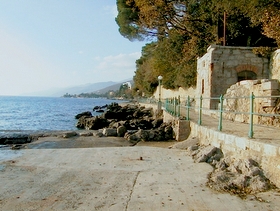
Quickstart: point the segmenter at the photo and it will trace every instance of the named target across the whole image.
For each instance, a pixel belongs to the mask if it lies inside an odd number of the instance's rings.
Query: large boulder
[[[124,137],[128,140],[133,142],[146,141],[168,141],[172,139],[173,139],[173,130],[171,126],[172,125],[166,124],[165,123],[161,125],[161,127],[155,129],[143,130],[144,129],[134,130],[126,133]]]
[[[146,141],[148,139],[149,135],[149,131],[146,131],[141,129],[135,132],[136,131],[133,131],[127,132],[124,137],[126,138],[124,139],[126,139],[132,143],[136,143],[135,144],[141,141]]]
[[[120,137],[124,137],[125,133],[127,132],[127,130],[125,126],[119,126],[117,129],[117,136]]]
[[[81,128],[79,129],[96,130],[101,129],[108,126],[109,124],[108,120],[102,117],[97,116],[95,117],[91,117],[81,116],[83,117],[79,118],[78,123],[77,122],[76,127]]]
[[[113,137],[117,136],[117,129],[113,128],[104,128],[103,131],[103,135],[108,137],[111,136],[115,136]]]

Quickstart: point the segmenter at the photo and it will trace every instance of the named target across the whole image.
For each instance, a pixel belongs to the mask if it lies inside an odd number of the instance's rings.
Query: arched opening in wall
[[[244,80],[253,80],[257,79],[257,74],[255,72],[246,70],[244,71],[242,71],[237,74],[238,80],[238,82]]]
[[[204,94],[204,79],[202,79],[202,82],[201,93]]]

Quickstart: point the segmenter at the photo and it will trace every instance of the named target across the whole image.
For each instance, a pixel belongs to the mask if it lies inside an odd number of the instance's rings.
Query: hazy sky
[[[116,0],[0,0],[0,95],[19,95],[30,92],[90,83],[110,81],[119,81],[130,78],[134,75],[135,67],[135,60],[139,58],[141,54],[141,47],[146,44],[142,42],[131,42],[120,35],[118,31],[118,26],[115,21],[117,13]]]

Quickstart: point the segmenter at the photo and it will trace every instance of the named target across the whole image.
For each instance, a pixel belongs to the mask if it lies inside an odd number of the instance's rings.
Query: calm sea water
[[[92,98],[88,99],[74,98],[34,97],[16,97],[0,96],[0,132],[19,131],[26,130],[30,130],[34,131],[43,130],[73,130],[77,129],[75,126],[76,122],[75,115],[82,112],[87,111],[91,111],[93,115],[100,115],[97,113],[93,112],[93,106],[100,106],[114,102],[120,102],[113,100]]]

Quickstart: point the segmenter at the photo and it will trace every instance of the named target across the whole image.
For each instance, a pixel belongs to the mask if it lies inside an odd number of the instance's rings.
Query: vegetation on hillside
[[[131,99],[133,98],[132,94],[132,90],[128,86],[128,84],[124,83],[119,88],[119,90],[110,90],[104,93],[93,92],[89,93],[71,94],[67,93],[62,96],[62,97],[67,98],[98,98],[119,99]]]
[[[254,47],[265,46],[274,47],[280,44],[280,0],[171,0],[117,0],[118,14],[116,21],[119,26],[119,31],[121,35],[130,40],[145,40],[151,42],[142,48],[142,56],[136,62],[136,70],[134,78],[135,84],[134,89],[143,92],[147,95],[152,94],[158,84],[157,76],[162,75],[164,79],[163,87],[173,89],[180,87],[189,87],[196,84],[196,63],[197,57],[202,56],[210,44],[223,44],[223,40],[224,14],[226,14],[226,45],[235,46],[250,46]]]

